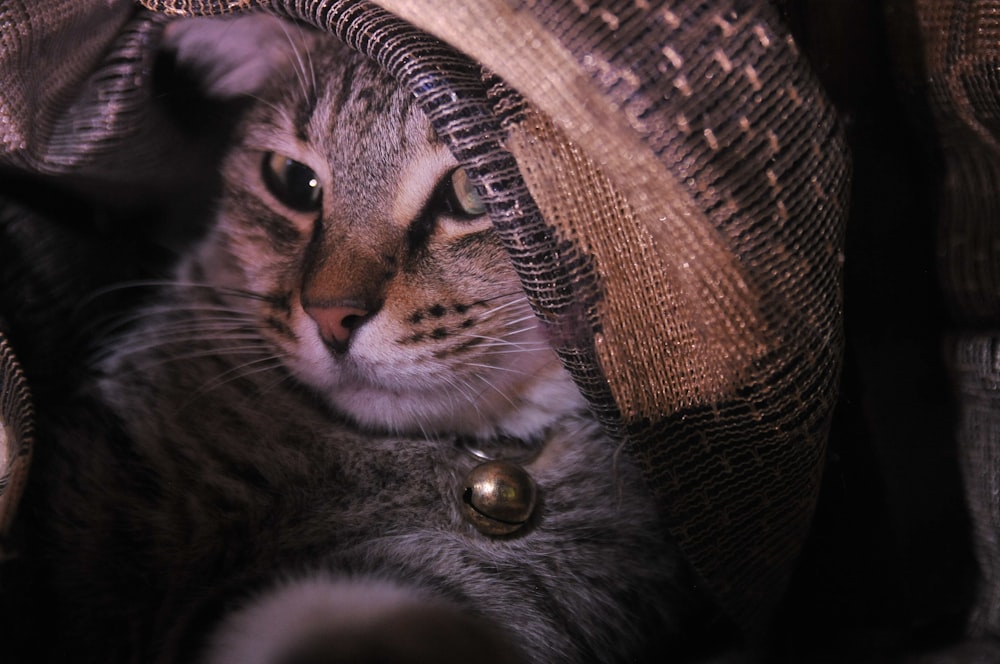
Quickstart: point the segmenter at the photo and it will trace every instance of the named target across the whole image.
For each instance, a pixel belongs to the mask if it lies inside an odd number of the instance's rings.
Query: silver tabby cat
[[[179,266],[175,280],[104,346],[88,398],[111,412],[87,428],[64,428],[59,452],[46,471],[53,626],[52,658],[64,661],[276,664],[379,661],[584,662],[661,661],[676,636],[689,590],[680,578],[681,565],[640,476],[586,413],[585,404],[552,351],[468,178],[410,97],[372,63],[326,36],[256,15],[233,20],[184,20],[169,25],[168,38],[180,61],[197,69],[210,95],[250,98],[224,165],[216,224]],[[483,535],[463,515],[463,481],[482,457],[515,457],[535,479],[541,499],[528,525],[509,536]]]

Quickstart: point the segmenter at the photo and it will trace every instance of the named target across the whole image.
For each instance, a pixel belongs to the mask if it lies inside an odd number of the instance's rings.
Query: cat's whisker
[[[107,349],[117,354],[123,354],[128,353],[135,349],[142,351],[161,347],[166,348],[170,347],[183,348],[187,346],[200,347],[206,346],[203,342],[206,334],[211,334],[223,344],[235,342],[252,342],[261,343],[260,337],[255,335],[230,335],[222,332],[214,333],[199,332],[198,330],[172,332],[152,335],[137,335],[133,337],[123,337],[124,341],[118,341],[112,340],[104,345]]]
[[[211,381],[205,383],[191,394],[189,399],[178,405],[177,411],[181,412],[199,400],[214,391],[222,388],[236,381],[273,372],[280,375],[281,371],[276,371],[282,367],[282,363],[279,358],[269,357],[260,359],[240,365],[218,376]],[[280,380],[269,385],[266,389],[271,390],[282,382],[286,378],[282,375]],[[255,387],[263,391],[259,383],[255,383]]]
[[[230,311],[217,309],[207,308],[202,309],[202,315],[192,319],[182,318],[173,321],[169,317],[179,312],[174,306],[157,310],[150,310],[138,311],[127,317],[119,317],[115,320],[122,326],[132,325],[148,320],[157,321],[157,329],[169,329],[182,326],[188,328],[203,327],[207,329],[229,328],[234,329],[254,329],[255,316],[234,310]],[[168,317],[166,322],[161,322],[164,317]]]
[[[244,339],[261,339],[260,333],[242,321],[237,322],[238,324],[220,321],[221,322],[208,324],[203,323],[190,325],[181,325],[165,326],[149,333],[150,338],[172,341],[189,339],[196,342],[202,342],[207,335],[211,335],[213,339],[222,341]]]
[[[309,66],[309,83],[310,87],[314,92],[319,90],[319,84],[316,72],[314,60],[311,50],[307,49],[306,52],[306,60]]]
[[[145,280],[137,280],[118,282],[102,287],[91,292],[81,300],[78,306],[85,306],[90,304],[94,301],[110,295],[119,293],[124,291],[154,288],[168,288],[174,286],[174,281],[167,279],[149,279]]]
[[[305,50],[305,55],[308,60],[310,72],[306,72],[306,63],[303,59],[303,53],[298,47],[298,42],[292,38],[288,27],[282,24],[281,29],[290,46],[290,50],[294,57],[295,62],[291,68],[296,78],[304,99],[315,99],[317,87],[316,84],[315,70],[313,69],[312,56],[308,49]]]
[[[466,333],[457,336],[458,338],[465,339],[477,339],[487,343],[477,344],[476,348],[486,348],[500,346],[516,347],[525,350],[541,349],[549,346],[547,342],[541,339],[533,339],[531,338],[519,340],[511,338],[515,336],[534,329],[535,328],[527,328],[526,330],[508,331],[504,330],[504,336],[496,336]]]
[[[530,338],[519,342],[512,338],[535,331],[535,327],[531,326],[529,327],[513,330],[503,330],[504,340],[512,344],[523,343],[535,343],[541,341],[539,340]]]
[[[462,398],[456,399],[457,407],[467,407],[471,406],[476,413],[477,419],[481,418],[483,414],[479,403],[479,399],[483,391],[474,387],[468,378],[451,375],[446,383]]]
[[[159,347],[169,348],[174,347],[181,347],[187,344],[203,347],[216,346],[225,349],[227,343],[234,342],[240,343],[253,342],[263,345],[267,344],[267,340],[251,327],[243,323],[236,325],[225,323],[184,325],[178,324],[145,329],[110,336],[100,346],[114,352],[125,350],[138,344],[152,348]],[[212,344],[206,344],[206,339],[212,339]]]
[[[233,346],[221,349],[217,348],[208,348],[172,353],[168,355],[157,354],[153,357],[144,357],[152,351],[162,351],[162,345],[154,343],[149,345],[137,344],[133,348],[116,349],[116,356],[123,358],[141,356],[145,361],[137,362],[131,362],[116,368],[116,371],[148,371],[155,368],[187,362],[201,358],[229,356],[233,357],[243,355],[263,355],[273,351],[272,347],[262,344],[239,346]]]
[[[518,404],[503,390],[498,387],[484,375],[479,373],[477,373],[472,376],[482,382],[485,386],[484,390],[478,392],[477,397],[483,394],[486,388],[491,389],[512,406],[516,408]]]
[[[462,366],[486,369],[490,371],[509,373],[519,375],[530,375],[531,372],[521,369],[484,363],[470,362],[464,362]],[[476,375],[481,375],[477,373]]]
[[[205,282],[184,281],[176,279],[139,279],[114,283],[95,290],[80,302],[87,303],[105,296],[128,290],[157,288],[170,289],[202,289],[221,292],[232,292],[238,294],[244,294],[259,295],[240,289],[227,288]]]
[[[549,347],[545,342],[539,341],[526,341],[522,342],[500,339],[485,341],[487,342],[476,344],[475,348],[486,352],[490,355],[511,354],[523,354],[548,349]]]
[[[248,329],[252,329],[255,318],[251,313],[234,308],[229,308],[216,305],[193,305],[182,308],[171,304],[143,308],[135,311],[126,316],[114,316],[104,321],[103,327],[94,327],[102,332],[101,337],[107,337],[114,336],[118,330],[125,330],[134,325],[148,319],[160,323],[165,315],[180,313],[186,314],[193,311],[214,315],[202,315],[195,321],[188,322],[193,326],[201,324],[197,321],[212,323],[227,323],[232,328],[242,327]],[[163,329],[164,325],[160,324],[157,329]]]
[[[494,306],[481,313],[483,317],[487,317],[495,315],[511,307],[518,306],[527,306],[527,300],[522,296]],[[492,298],[489,300],[484,301],[486,302],[491,302],[494,300],[500,298]]]
[[[156,280],[137,280],[128,282],[122,282],[95,290],[79,302],[75,307],[79,311],[105,297],[115,294],[132,290],[151,289],[176,289],[195,290],[202,289],[208,292],[221,294],[249,300],[275,304],[278,298],[243,289],[219,287],[208,283]],[[228,311],[245,315],[250,314],[234,307],[226,307],[220,303],[211,303],[203,302],[194,306],[194,310],[208,310]],[[181,305],[162,304],[154,307],[141,307],[135,312],[136,316],[153,314],[177,308]],[[185,309],[191,306],[189,302],[184,304]]]
[[[283,363],[280,357],[272,355],[267,357],[263,357],[239,364],[218,375],[211,381],[206,383],[196,391],[194,396],[202,396],[208,392],[216,389],[234,381],[250,377],[258,374],[270,372],[283,367]],[[281,375],[283,381],[285,376]]]
[[[527,298],[524,291],[519,289],[502,292],[480,300],[483,303],[489,303],[504,298],[512,298],[523,301],[527,304]]]
[[[181,285],[186,288],[204,288],[209,289],[213,292],[236,297],[273,304],[279,303],[280,298],[275,296],[256,292],[245,289],[240,289],[229,287],[224,287],[193,283],[187,284],[182,283]]]
[[[537,329],[538,319],[532,312],[521,317],[512,319],[506,322],[506,326],[509,327],[527,322],[533,323],[523,329],[527,330]]]
[[[259,386],[259,390],[262,395],[272,392],[282,385],[294,382],[294,378],[286,371],[274,371],[275,379],[272,380],[265,385]],[[274,369],[280,369],[284,368],[283,362]],[[258,374],[264,371],[256,372]]]
[[[192,319],[168,319],[154,329],[149,330],[149,334],[159,330],[192,329],[244,331],[251,332],[257,330],[255,317],[234,312],[222,311],[206,309],[204,314]],[[159,313],[152,312],[147,316],[139,316],[128,322],[135,323],[148,319],[157,321],[162,320],[164,315],[170,316],[175,310],[167,310]]]
[[[192,334],[179,337],[155,338],[146,340],[139,340],[135,343],[117,346],[107,349],[112,353],[118,356],[125,357],[144,354],[153,349],[162,348],[166,344],[177,347],[183,347],[187,341],[191,346],[196,346],[201,338]],[[271,347],[261,342],[259,337],[246,335],[238,337],[219,335],[219,340],[225,342],[241,342],[243,345],[229,345],[206,351],[202,354],[197,353],[193,348],[189,351],[184,351],[185,354],[174,356],[175,359],[187,359],[204,355],[209,355],[213,352],[223,353],[236,352],[245,352],[252,347],[267,349]],[[146,343],[137,343],[143,341]]]
[[[515,330],[509,330],[505,329],[501,331],[501,335],[487,335],[464,331],[457,336],[464,339],[480,339],[484,341],[522,345],[533,345],[544,346],[548,344],[541,339],[534,339],[514,340],[509,337],[537,330],[533,325]]]
[[[482,347],[484,351],[484,356],[488,358],[499,358],[505,356],[520,356],[537,352],[544,349],[541,347],[521,347],[517,345],[505,344],[507,345],[485,345]]]
[[[287,126],[294,126],[295,120],[289,110],[256,94],[250,93],[246,93],[247,97],[264,106],[270,109],[283,120]]]
[[[216,324],[165,325],[155,329],[141,331],[134,334],[110,335],[103,346],[115,351],[129,347],[130,342],[141,341],[152,346],[161,345],[166,343],[177,344],[187,341],[198,344],[203,344],[205,338],[209,336],[218,341],[262,341],[260,334],[242,323],[240,325]]]

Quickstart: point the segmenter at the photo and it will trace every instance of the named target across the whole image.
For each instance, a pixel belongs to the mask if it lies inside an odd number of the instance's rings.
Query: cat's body
[[[51,660],[115,662],[341,661],[296,652],[306,643],[349,660],[364,625],[398,649],[439,648],[437,660],[468,659],[463,633],[485,661],[507,661],[494,630],[533,662],[632,661],[673,642],[687,598],[680,562],[639,474],[593,422],[531,313],[505,254],[453,159],[404,92],[365,60],[327,38],[283,27],[281,39],[291,46],[284,77],[218,67],[205,73],[219,91],[241,91],[251,79],[256,100],[242,121],[226,164],[218,224],[178,268],[177,279],[104,344],[79,407],[46,432],[56,440],[40,464],[30,500],[41,521],[35,540],[43,556],[40,588],[55,632],[48,649]],[[520,461],[538,486],[540,501],[527,525],[507,537],[482,534],[463,515],[464,478],[480,462],[473,449]],[[198,28],[175,37],[181,53],[216,38]],[[404,625],[415,622],[424,646],[407,646]]]

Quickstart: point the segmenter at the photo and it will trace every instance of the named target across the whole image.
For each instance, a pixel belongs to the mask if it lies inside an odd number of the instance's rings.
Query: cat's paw
[[[205,664],[324,664],[377,662],[463,664],[474,662],[485,664],[512,664],[523,661],[493,626],[454,605],[425,597],[422,593],[385,582],[335,579],[325,576],[315,576],[279,584],[225,618],[210,641]]]

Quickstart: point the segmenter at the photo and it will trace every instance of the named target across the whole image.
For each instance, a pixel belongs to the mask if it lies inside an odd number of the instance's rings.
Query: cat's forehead
[[[442,150],[444,146],[417,105],[413,96],[375,62],[329,35],[310,34],[301,41],[289,63],[273,78],[267,96],[255,121],[259,129],[276,137],[284,136],[327,156],[347,156],[354,152],[374,162],[425,149]]]

